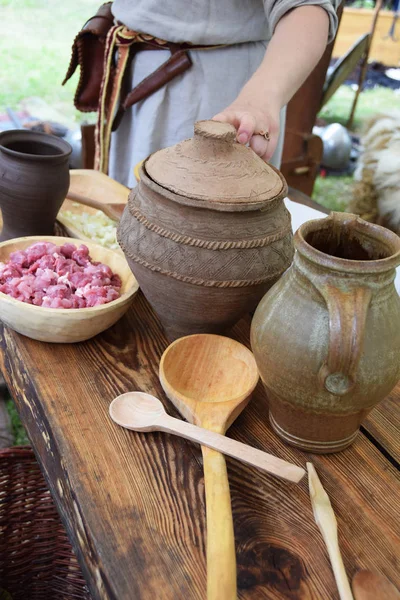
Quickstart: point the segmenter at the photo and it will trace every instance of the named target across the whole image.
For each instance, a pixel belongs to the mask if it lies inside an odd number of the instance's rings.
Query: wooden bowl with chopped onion
[[[105,304],[82,308],[51,308],[30,304],[10,296],[6,293],[0,292],[0,318],[4,324],[21,334],[36,340],[57,343],[72,343],[86,340],[105,330],[117,322],[127,310],[138,290],[138,284],[122,254],[89,241],[82,242],[80,239],[46,236],[31,236],[6,241],[0,244],[0,263],[8,262],[11,253],[25,250],[34,244],[40,242],[46,242],[61,246],[65,244],[73,244],[78,248],[82,243],[88,248],[91,260],[104,264],[111,268],[112,272],[120,277],[122,284],[119,297]]]

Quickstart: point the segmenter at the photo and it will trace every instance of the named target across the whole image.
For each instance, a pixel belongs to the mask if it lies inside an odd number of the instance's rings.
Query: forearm
[[[318,62],[324,51],[328,40],[329,20],[327,12],[319,6],[303,6],[294,9],[281,18],[269,43],[262,63],[232,104],[216,115],[213,119],[231,123],[237,130],[237,142],[248,145],[266,161],[270,159],[277,145],[279,133],[279,117],[281,108],[286,105],[305,80]]]
[[[284,107],[296,92],[319,61],[326,47],[329,27],[329,17],[323,8],[316,6],[303,6],[292,10],[281,19],[275,29],[274,34],[267,48],[265,56],[259,68],[243,89],[239,96],[244,98],[251,97],[253,102],[256,97],[272,103],[278,108]]]

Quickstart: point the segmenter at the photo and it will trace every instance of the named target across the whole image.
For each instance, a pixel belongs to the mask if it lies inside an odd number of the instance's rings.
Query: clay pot
[[[361,423],[372,408],[394,388],[400,377],[400,299],[394,287],[395,268],[400,264],[400,238],[392,232],[350,214],[334,213],[325,219],[310,221],[301,226],[295,236],[296,253],[292,266],[262,300],[255,313],[251,329],[251,344],[269,398],[270,420],[273,427],[283,440],[301,449],[318,453],[336,452],[351,444],[356,437]]]
[[[3,229],[0,237],[0,241],[31,235],[53,235],[54,224],[58,212],[64,200],[69,187],[69,157],[72,150],[70,145],[60,138],[42,133],[25,130],[13,130],[0,133],[0,205],[3,221]]]
[[[158,314],[169,338],[174,339],[184,335],[203,332],[218,333],[234,323],[245,313],[255,308],[262,296],[290,265],[293,255],[291,218],[282,200],[288,188],[280,173],[265,163],[251,150],[235,143],[236,131],[231,125],[210,121],[196,123],[194,138],[151,155],[141,167],[139,184],[131,193],[118,229],[118,240],[143,292]]]

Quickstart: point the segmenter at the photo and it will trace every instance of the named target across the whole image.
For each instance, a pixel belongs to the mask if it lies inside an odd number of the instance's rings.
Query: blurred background
[[[73,98],[77,81],[77,73],[65,86],[61,86],[69,61],[72,41],[87,19],[95,13],[100,4],[99,0],[69,0],[65,3],[54,0],[0,0],[1,69],[0,74],[0,129],[36,121],[50,121],[68,128],[69,140],[76,149],[75,166],[79,168],[79,125],[84,122],[94,122],[96,115],[79,113],[74,107]],[[400,105],[400,23],[396,23],[399,0],[390,1],[380,6],[363,87],[348,133],[357,137],[353,140],[353,154],[346,164],[347,148],[341,147],[342,163],[328,154],[324,164],[318,166],[311,190],[313,199],[331,209],[344,210],[352,194],[353,173],[358,153],[359,136],[366,129],[369,119],[378,113],[388,113]],[[373,0],[357,0],[345,3],[340,26],[331,54],[325,79],[339,58],[343,58],[362,36],[370,32],[376,4]],[[361,71],[359,65],[349,73],[330,99],[319,108],[316,121],[317,127],[337,123],[347,127]],[[342,131],[327,134],[332,149],[332,135],[336,135],[338,144],[346,145]],[[310,194],[310,185],[304,187],[300,177],[290,185]],[[320,94],[322,90],[316,89],[314,95]],[[320,129],[317,133],[323,138],[324,134]],[[354,66],[352,60],[350,56],[350,67]]]

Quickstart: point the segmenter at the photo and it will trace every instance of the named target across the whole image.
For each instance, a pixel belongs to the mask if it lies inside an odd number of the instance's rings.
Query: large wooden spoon
[[[198,334],[178,339],[172,343],[163,354],[160,364],[160,379],[163,389],[182,415],[190,422],[223,435],[247,404],[259,378],[257,368],[253,354],[240,343],[225,337],[206,334]],[[221,454],[203,445],[202,449],[205,481],[207,521],[207,590],[208,600],[236,600],[237,595],[236,582],[236,562],[233,525],[229,485],[225,460]]]
[[[129,195],[129,189],[125,186],[103,173],[92,169],[75,169],[70,171],[70,183],[69,190],[74,193],[83,196],[96,199],[104,203],[115,203],[119,204],[126,203]]]
[[[356,600],[400,600],[400,592],[386,577],[374,571],[364,570],[359,570],[354,576],[352,582],[352,587],[355,599]]]
[[[107,216],[113,220],[118,221],[122,215],[126,205],[126,203],[117,204],[115,203],[107,203],[101,202],[95,199],[86,197],[76,193],[72,192],[69,190],[67,194],[67,199],[71,200],[78,203],[95,209],[103,212]]]
[[[117,221],[119,220],[126,205],[129,193],[129,189],[101,172],[89,169],[70,170],[70,186],[67,194],[67,198],[78,203],[103,211],[109,217]]]

